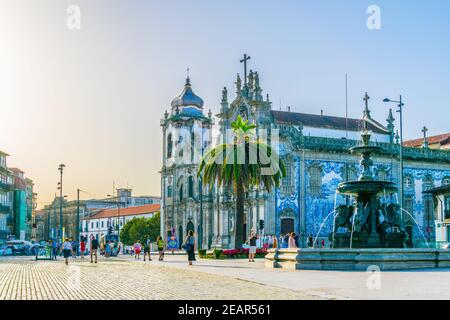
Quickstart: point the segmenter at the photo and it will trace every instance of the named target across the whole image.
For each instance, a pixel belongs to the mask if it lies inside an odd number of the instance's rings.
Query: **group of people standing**
[[[69,256],[75,258],[77,254],[77,246],[74,246],[72,241],[68,238],[66,238],[59,248],[57,244],[57,241],[51,240],[52,244],[52,257],[51,255],[52,260],[56,260],[56,257],[58,253],[58,248],[61,255],[62,254],[65,260],[65,264],[68,265],[69,261]],[[90,259],[91,257],[90,263],[97,263],[97,252],[99,248],[99,243],[97,239],[91,234],[90,243]],[[80,245],[80,255],[83,260],[86,250],[86,238],[81,238]]]
[[[279,239],[281,248],[300,248],[300,246],[299,239],[300,239],[299,235],[293,232],[282,235],[281,235]],[[319,242],[314,239],[312,234],[311,234],[307,237],[306,246],[309,248],[313,248],[316,246],[320,246],[321,248],[325,248],[325,239],[321,239]]]
[[[140,260],[140,256],[143,251],[144,256],[143,257],[144,261],[152,261],[151,256],[152,246],[152,242],[150,237],[146,236],[142,242],[139,240],[134,243],[131,247],[130,254],[134,256],[136,260]],[[196,240],[193,231],[189,231],[187,236],[182,247],[187,252],[189,265],[192,265],[192,262],[195,261]],[[156,245],[158,253],[158,261],[163,261],[166,247],[166,244],[162,237],[158,236],[156,240]]]

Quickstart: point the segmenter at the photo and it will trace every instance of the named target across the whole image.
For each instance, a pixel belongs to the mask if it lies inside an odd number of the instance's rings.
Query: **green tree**
[[[125,224],[120,233],[120,237],[122,242],[127,245],[131,245],[137,241],[139,241],[142,243],[145,241],[146,237],[149,237],[151,241],[155,241],[160,232],[160,213],[158,212],[151,218],[134,218],[130,220]]]
[[[217,183],[217,187],[224,187],[227,189],[233,189],[236,200],[235,247],[240,248],[244,241],[243,227],[244,221],[244,205],[246,193],[254,187],[258,187],[262,186],[270,193],[273,186],[278,187],[281,179],[286,174],[284,164],[279,158],[278,154],[269,145],[262,141],[252,139],[256,125],[250,124],[248,120],[244,121],[239,115],[237,120],[231,124],[235,135],[233,143],[221,144],[210,150],[205,154],[201,162],[197,175],[202,177],[202,181],[204,185],[208,185],[212,189]]]

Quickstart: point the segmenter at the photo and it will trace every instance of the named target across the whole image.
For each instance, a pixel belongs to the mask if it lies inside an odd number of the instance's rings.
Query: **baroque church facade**
[[[306,238],[311,234],[325,240],[328,245],[328,236],[332,229],[332,219],[328,218],[335,207],[350,200],[334,192],[340,182],[356,180],[359,174],[359,157],[350,153],[349,149],[359,143],[363,120],[339,117],[273,110],[269,95],[264,96],[258,73],[250,71],[243,82],[238,73],[235,83],[236,87],[234,98],[229,100],[227,87],[222,92],[220,113],[216,115],[218,123],[214,122],[211,112],[205,113],[203,100],[194,93],[188,76],[183,92],[171,102],[170,112],[166,111],[161,122],[163,137],[163,163],[161,173],[161,232],[166,238],[174,232],[178,238],[184,238],[189,230],[193,230],[198,238],[199,248],[233,248],[235,228],[242,228],[247,237],[251,230],[264,234],[280,236],[290,232],[295,232],[300,235],[301,245],[306,247]],[[279,132],[279,153],[286,166],[286,174],[279,188],[268,193],[262,189],[256,188],[246,193],[244,226],[235,226],[235,204],[233,192],[227,189],[203,187],[197,172],[203,153],[216,144],[228,142],[226,132],[239,114],[257,125],[256,136],[261,129]],[[410,213],[403,216],[410,247],[424,246],[424,234],[428,241],[433,241],[437,224],[434,215],[434,202],[431,195],[423,194],[428,189],[450,183],[450,151],[429,148],[424,137],[424,145],[420,147],[407,147],[403,148],[404,166],[404,209]],[[372,133],[372,141],[386,150],[385,154],[374,157],[373,173],[376,178],[399,183],[399,138],[395,128],[392,110],[388,112],[385,125],[372,118],[369,106],[369,98],[366,93],[363,115]],[[214,125],[220,130],[220,137],[213,142],[212,132]],[[384,200],[398,202],[397,198]],[[192,152],[195,146],[198,152]]]

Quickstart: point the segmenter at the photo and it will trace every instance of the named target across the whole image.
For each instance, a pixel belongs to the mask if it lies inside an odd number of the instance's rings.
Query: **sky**
[[[404,139],[420,138],[422,126],[427,126],[431,135],[450,132],[449,117],[450,41],[450,2],[446,0],[416,1],[314,0],[247,1],[217,0],[164,1],[140,0],[65,0],[15,1],[0,0],[0,149],[11,155],[8,160],[9,166],[21,168],[34,181],[40,207],[53,198],[58,182],[58,165],[64,162],[64,194],[74,200],[77,188],[83,189],[82,198],[103,197],[112,193],[114,181],[117,187],[132,187],[135,195],[159,195],[162,152],[162,134],[160,122],[172,99],[182,91],[188,66],[194,91],[205,100],[205,110],[219,111],[222,87],[227,86],[233,93],[236,73],[244,73],[239,60],[244,53],[251,56],[249,68],[258,71],[264,93],[269,93],[274,109],[291,107],[291,111],[330,115],[345,116],[345,74],[348,73],[349,103],[349,116],[359,118],[362,114],[364,92],[369,92],[372,116],[384,124],[390,107],[381,101],[386,96],[396,100],[401,93],[404,98]],[[367,29],[367,9],[371,4],[380,7],[381,30]],[[77,5],[80,9],[80,29],[68,29],[69,5]]]

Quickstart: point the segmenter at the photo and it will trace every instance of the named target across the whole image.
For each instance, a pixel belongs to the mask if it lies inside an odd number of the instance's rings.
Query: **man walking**
[[[92,235],[91,234],[90,249],[90,259],[91,257],[90,263],[93,263],[93,256],[95,256],[95,262],[97,265],[97,254],[99,243],[97,239]]]
[[[58,240],[54,240],[56,239],[52,240],[52,260],[57,260],[58,250]]]

